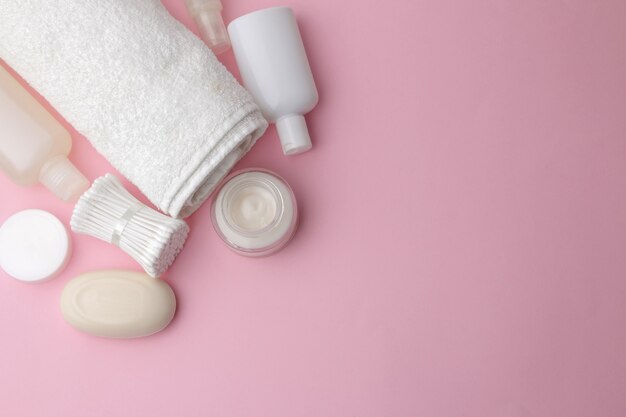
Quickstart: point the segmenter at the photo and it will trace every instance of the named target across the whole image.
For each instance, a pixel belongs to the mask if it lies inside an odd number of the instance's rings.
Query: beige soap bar
[[[176,308],[176,298],[170,286],[162,280],[153,278],[143,273],[118,270],[107,270],[86,273],[74,278],[65,286],[61,298],[61,308],[64,319],[76,329],[96,336],[118,338],[131,338],[151,335],[165,328],[173,318]]]

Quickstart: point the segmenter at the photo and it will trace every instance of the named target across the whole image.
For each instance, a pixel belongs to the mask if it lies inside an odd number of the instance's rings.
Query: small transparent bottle
[[[31,95],[10,75],[6,69],[0,66],[0,125],[2,129],[0,136],[0,170],[4,171],[17,185],[30,186],[40,182],[61,199],[65,201],[75,201],[89,186],[89,182],[85,177],[67,158],[72,146],[70,133]]]
[[[186,5],[189,13],[196,23],[200,31],[201,37],[210,49],[217,55],[227,51],[230,47],[230,40],[221,13],[223,7],[220,0],[186,0]]]

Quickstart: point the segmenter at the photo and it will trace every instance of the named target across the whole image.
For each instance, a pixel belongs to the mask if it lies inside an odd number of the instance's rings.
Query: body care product
[[[201,37],[210,49],[217,55],[226,51],[230,48],[230,41],[228,35],[221,13],[223,7],[220,0],[185,0],[188,12],[194,19],[200,31]]]
[[[116,338],[133,338],[151,335],[162,330],[171,322],[176,310],[176,298],[170,286],[162,280],[154,280],[144,273],[116,270],[85,273],[69,281],[62,292],[61,301],[61,308],[64,319],[77,330],[97,336]]]
[[[48,212],[41,210],[30,209],[19,212],[8,218],[0,228],[0,266],[8,274],[18,280],[30,283],[44,281],[53,277],[63,270],[70,257],[71,248],[69,234],[60,220]]]
[[[0,168],[17,184],[27,186],[40,182],[60,198],[67,201],[75,199],[88,188],[89,182],[67,158],[71,148],[71,138],[69,132],[33,97],[0,65],[0,125],[2,129],[0,140]]]
[[[267,170],[250,169],[233,173],[217,193],[212,205],[211,215],[214,227],[218,234],[227,245],[240,254],[248,256],[265,256],[277,251],[289,242],[296,230],[298,219],[298,213],[296,199],[290,187],[281,177]]]
[[[151,277],[159,277],[169,268],[182,248],[189,232],[189,227],[183,220],[171,218],[146,206],[133,197],[122,185],[115,176],[108,174],[95,180],[90,189],[82,195],[74,209],[71,221],[71,227],[74,232],[87,234],[116,245],[138,262]]]
[[[286,7],[276,7],[258,11],[239,17],[229,24],[228,29],[236,59],[245,87],[249,90],[261,108],[264,115],[270,122],[275,122],[285,155],[295,154],[307,151],[312,147],[304,115],[313,109],[318,101],[318,94],[301,37],[293,11]]]

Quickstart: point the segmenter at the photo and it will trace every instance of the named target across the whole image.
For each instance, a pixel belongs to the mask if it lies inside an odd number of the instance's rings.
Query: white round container
[[[231,174],[219,189],[212,203],[211,212],[214,228],[225,243],[238,253],[247,256],[265,256],[275,252],[287,244],[295,232],[298,221],[298,213],[296,199],[290,187],[281,177],[270,171],[259,169],[248,169]]]
[[[7,274],[20,281],[30,283],[45,281],[58,275],[65,267],[70,257],[71,251],[71,240],[66,228],[60,220],[52,214],[42,210],[30,209],[16,213],[6,220],[0,228],[0,266]]]

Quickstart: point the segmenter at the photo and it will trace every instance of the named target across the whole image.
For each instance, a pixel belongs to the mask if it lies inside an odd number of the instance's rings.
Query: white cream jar
[[[270,171],[259,169],[249,169],[233,173],[218,190],[212,204],[211,213],[214,227],[220,237],[235,251],[246,256],[263,256],[268,255],[282,248],[292,237],[296,230],[298,219],[297,205],[294,194],[288,184],[280,177]]]

